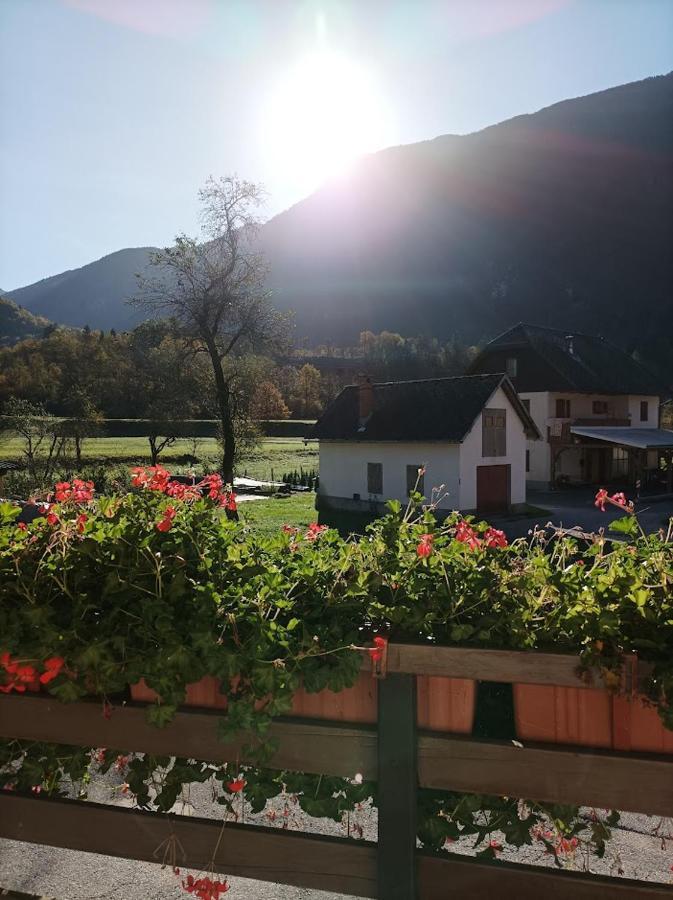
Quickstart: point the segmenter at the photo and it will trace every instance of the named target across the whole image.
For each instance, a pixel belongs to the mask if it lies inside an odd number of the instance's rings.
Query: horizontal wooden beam
[[[591,687],[576,676],[580,661],[578,656],[561,654],[521,651],[507,651],[462,647],[451,647],[390,643],[387,650],[387,670],[394,673],[421,674],[498,682],[555,685],[579,688]]]
[[[629,879],[600,876],[579,872],[497,861],[486,861],[449,854],[438,855],[418,853],[419,882],[421,886],[421,900],[472,900],[489,896],[497,900],[617,900],[660,900],[671,895],[671,885],[637,881]]]
[[[150,862],[162,862],[163,848],[156,850],[174,833],[185,851],[185,859],[178,858],[177,864],[182,868],[199,872],[207,869],[221,831],[221,822],[194,817],[172,816],[93,803],[68,800],[44,800],[0,792],[0,837],[15,840]],[[226,824],[215,862],[215,871],[231,875],[336,892],[362,897],[376,897],[376,846],[347,839],[302,834],[281,829],[232,824]]]
[[[128,704],[115,707],[109,720],[103,717],[101,704],[96,702],[62,703],[46,695],[1,695],[0,700],[0,737],[60,743],[89,747],[113,746],[128,751],[191,758],[207,761],[239,761],[242,748],[250,739],[244,735],[238,740],[225,743],[217,736],[217,726],[222,714],[214,711],[183,709],[163,729],[148,724],[144,705]],[[273,722],[268,736],[278,740],[279,748],[267,765],[271,768],[348,777],[360,773],[366,779],[375,779],[377,770],[377,742],[375,728],[364,725],[334,725],[317,721],[288,719]]]
[[[511,742],[482,741],[458,736],[421,734],[418,743],[419,783],[426,788],[506,796],[559,803],[585,805],[665,816],[673,816],[673,757],[594,750],[557,745],[527,744],[521,746]]]
[[[186,859],[176,859],[182,869],[200,871],[207,867],[221,831],[221,822],[192,817],[170,816],[80,801],[39,799],[0,792],[0,837],[68,849],[152,862],[162,862],[163,844],[173,833],[184,848]],[[376,899],[376,845],[349,840],[232,823],[227,825],[216,856],[215,871],[231,875]],[[456,855],[419,852],[417,858],[420,900],[472,900],[476,897],[492,896],[504,900],[630,900],[656,900],[670,896],[670,885],[619,879],[497,861],[491,862]],[[157,869],[157,891],[162,876]]]

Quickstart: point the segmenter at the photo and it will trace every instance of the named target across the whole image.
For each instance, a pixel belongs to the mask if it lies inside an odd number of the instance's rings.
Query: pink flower
[[[26,531],[27,527],[26,523],[22,522],[18,522],[16,527],[21,531]]]
[[[287,524],[283,524],[281,531],[286,534],[293,535],[297,534],[298,530],[296,527]]]
[[[602,487],[595,496],[595,500],[594,505],[602,511],[605,511],[605,504],[608,499],[608,492]]]
[[[489,527],[484,535],[484,541],[488,547],[506,547],[509,545],[504,531]]]

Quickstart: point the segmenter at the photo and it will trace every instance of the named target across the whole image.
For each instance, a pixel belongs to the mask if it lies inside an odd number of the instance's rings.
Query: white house
[[[418,488],[429,499],[434,488],[442,486],[437,509],[446,512],[456,509],[484,512],[515,509],[526,503],[525,456],[527,439],[539,438],[538,431],[506,375],[480,375],[376,384],[367,379],[344,389],[318,420],[310,436],[319,440],[320,480],[316,504],[319,510],[381,512],[389,498],[405,503],[417,480],[419,467],[426,469]]]
[[[523,324],[519,324],[488,344],[471,366],[471,373],[506,372],[544,439],[527,444],[526,475],[530,488],[547,488],[559,483],[600,484],[668,479],[670,491],[673,480],[673,432],[659,428],[660,384],[651,373],[626,353],[600,337]],[[665,474],[660,464],[663,457],[669,460]]]

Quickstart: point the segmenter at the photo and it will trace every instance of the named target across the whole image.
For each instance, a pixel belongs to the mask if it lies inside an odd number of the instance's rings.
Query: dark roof
[[[537,387],[516,383],[519,390],[563,390],[590,393],[658,395],[664,392],[662,384],[649,370],[621,349],[599,336],[520,323],[489,343],[470,367],[471,371],[483,371],[490,353],[500,351],[530,348],[542,358],[553,373],[547,384],[543,375]]]
[[[362,425],[359,419],[359,387],[355,385],[347,386],[327,408],[307,437],[328,440],[397,441],[435,441],[460,442],[467,435],[481,411],[498,387],[502,386],[522,421],[528,435],[534,438],[540,437],[537,429],[506,376],[497,374],[467,376],[374,384],[374,410]]]

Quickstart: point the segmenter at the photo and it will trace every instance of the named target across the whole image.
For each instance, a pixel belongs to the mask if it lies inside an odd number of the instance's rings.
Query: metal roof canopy
[[[573,435],[593,439],[620,446],[644,449],[673,449],[673,431],[656,428],[640,428],[607,426],[599,427],[571,426],[570,430]]]

